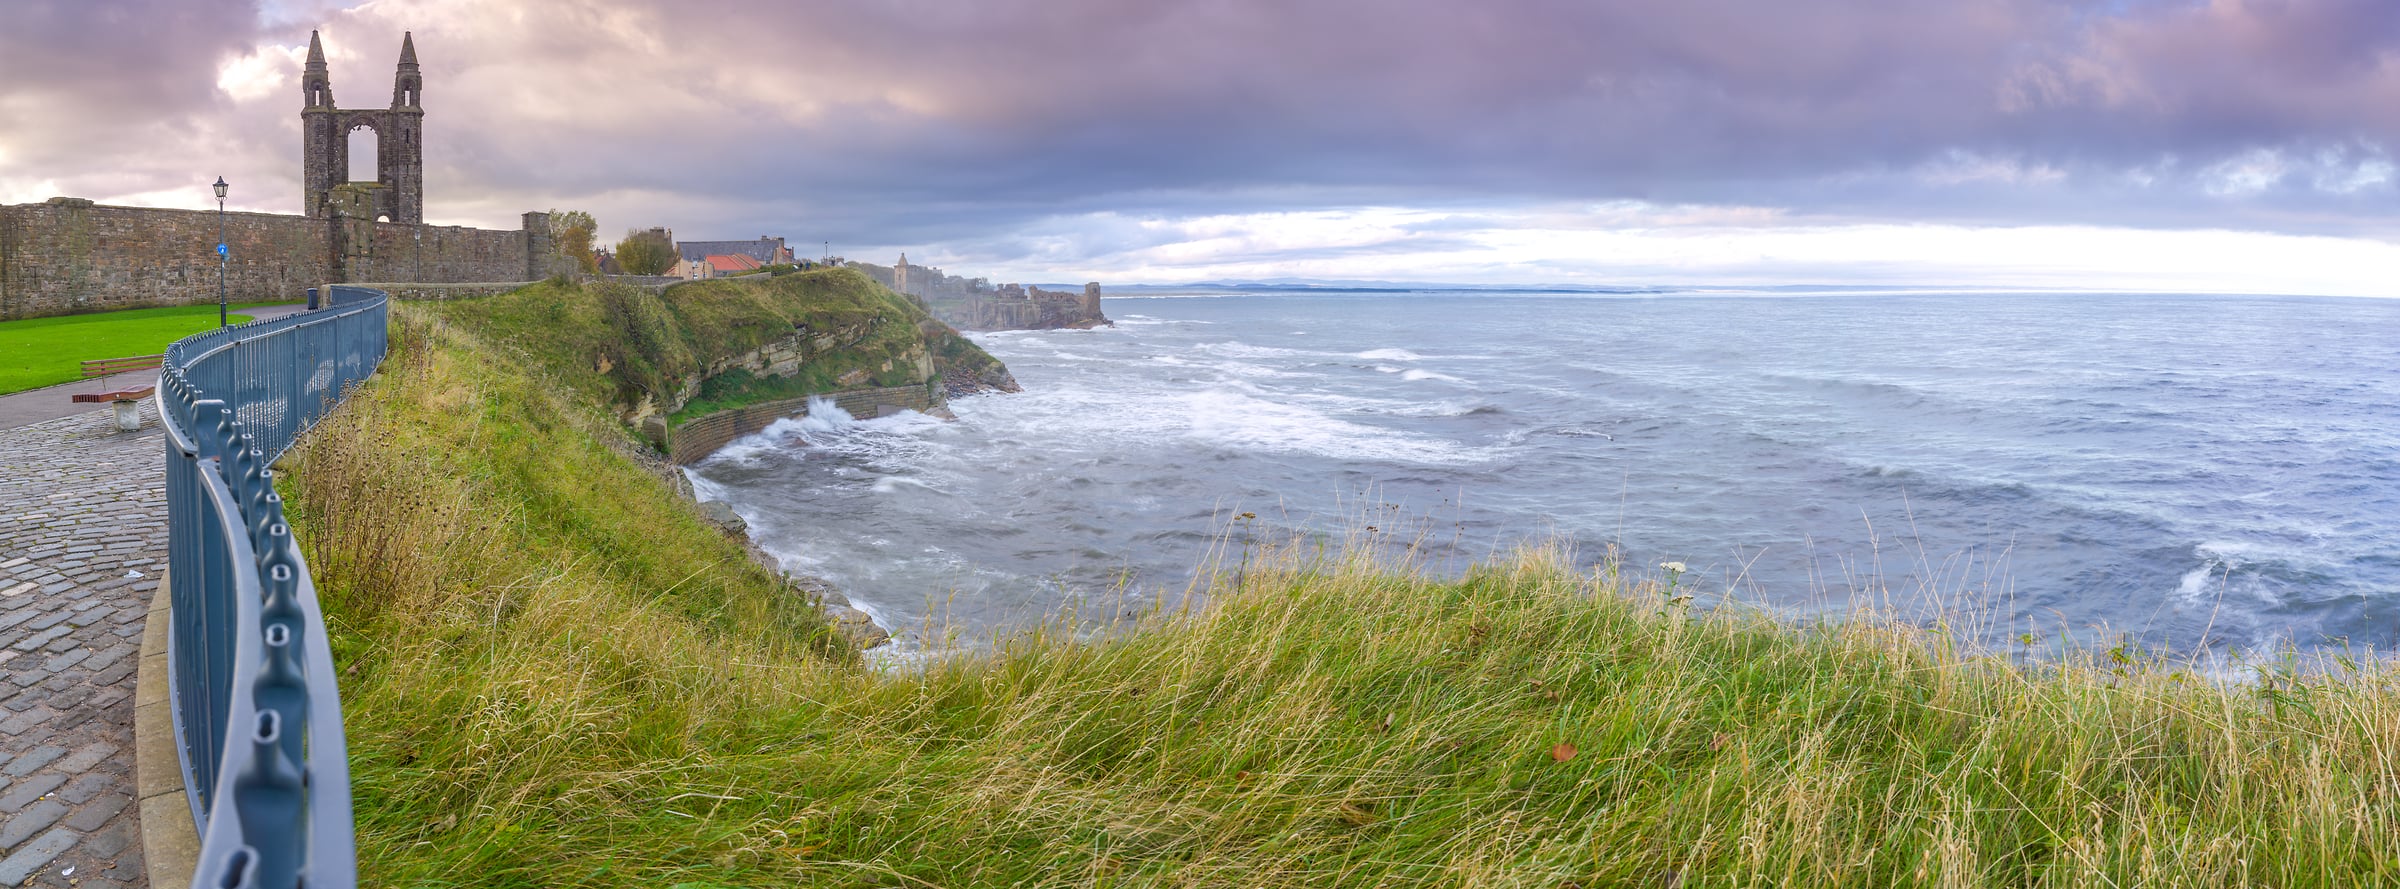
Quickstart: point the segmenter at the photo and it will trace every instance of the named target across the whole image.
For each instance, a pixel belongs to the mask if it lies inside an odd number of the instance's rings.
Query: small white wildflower
[[[1660,567],[1665,571],[1676,574],[1685,573],[1687,570],[1685,563],[1678,561],[1661,562]]]

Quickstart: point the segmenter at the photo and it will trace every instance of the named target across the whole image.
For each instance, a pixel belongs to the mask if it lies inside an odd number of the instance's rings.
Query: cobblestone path
[[[0,886],[116,887],[146,885],[137,817],[134,754],[135,677],[146,609],[165,568],[166,546],[162,435],[151,403],[145,402],[140,432],[116,433],[107,408],[0,431]]]

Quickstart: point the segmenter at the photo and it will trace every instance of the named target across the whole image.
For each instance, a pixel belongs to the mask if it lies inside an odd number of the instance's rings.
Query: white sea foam
[[[1189,394],[1180,399],[1190,421],[1189,434],[1218,445],[1258,451],[1306,453],[1337,460],[1376,460],[1411,463],[1454,464],[1475,462],[1488,456],[1476,449],[1440,439],[1341,420],[1299,405],[1268,400],[1224,389]]]
[[[2193,556],[2201,562],[2200,566],[2186,573],[2180,579],[2176,593],[2190,600],[2206,600],[2214,598],[2220,593],[2236,587],[2232,576],[2271,556],[2267,547],[2236,541],[2211,541],[2195,545]],[[2255,584],[2239,584],[2241,588],[2262,596],[2266,593]]]
[[[739,465],[754,465],[760,459],[786,449],[789,432],[788,428],[782,428],[782,420],[759,432],[735,439],[722,446],[703,461],[704,464],[724,462]]]
[[[1395,348],[1382,348],[1356,353],[1354,357],[1367,360],[1384,361],[1421,361],[1423,356],[1405,349]]]
[[[1333,357],[1336,353],[1319,352],[1278,347],[1257,345],[1236,341],[1225,341],[1201,344],[1195,347],[1195,351],[1234,358],[1273,359],[1303,357]]]
[[[922,457],[928,438],[945,430],[945,421],[910,410],[872,420],[858,420],[828,398],[810,398],[807,415],[778,419],[759,432],[730,441],[702,464],[725,463],[748,466],[789,454],[796,447],[812,448],[860,458],[879,468],[888,463],[910,464]],[[881,478],[874,474],[861,474],[860,478]]]
[[[1236,361],[1217,362],[1212,367],[1230,377],[1246,380],[1261,379],[1287,379],[1312,377],[1317,375],[1277,368],[1255,363]]]
[[[858,420],[832,400],[821,396],[809,398],[807,405],[807,413],[799,418],[780,421],[776,424],[793,423],[797,432],[805,437],[811,433],[823,434],[835,432],[857,424]]]
[[[1445,374],[1418,369],[1410,369],[1401,374],[1401,379],[1409,381],[1419,381],[1434,380],[1457,383],[1465,383],[1460,378]]]
[[[725,486],[703,476],[689,466],[680,468],[682,473],[691,486],[696,499],[702,501],[714,501],[725,500],[729,492]]]
[[[926,490],[936,490],[933,485],[921,479],[906,476],[888,475],[879,478],[872,484],[872,489],[878,493],[893,493],[904,487]]]
[[[1371,412],[1416,418],[1452,418],[1484,413],[1499,413],[1499,408],[1479,401],[1466,399],[1450,399],[1438,401],[1414,401],[1390,402],[1366,409]]]

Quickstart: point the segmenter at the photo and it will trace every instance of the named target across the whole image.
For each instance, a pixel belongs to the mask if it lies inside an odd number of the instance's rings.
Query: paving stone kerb
[[[107,408],[0,431],[0,886],[72,886],[147,885],[135,806],[135,672],[148,604],[165,568],[167,543],[161,433],[152,403],[144,402],[138,432],[115,432]]]

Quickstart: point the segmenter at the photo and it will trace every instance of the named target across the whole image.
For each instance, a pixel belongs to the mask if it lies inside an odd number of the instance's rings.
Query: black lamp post
[[[220,260],[219,291],[220,327],[228,326],[225,276],[228,251],[225,241],[224,214],[224,204],[229,186],[220,175],[213,185],[214,192],[219,204],[220,234],[217,250]]]

